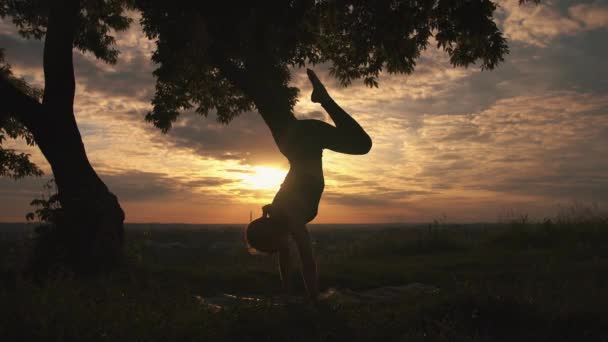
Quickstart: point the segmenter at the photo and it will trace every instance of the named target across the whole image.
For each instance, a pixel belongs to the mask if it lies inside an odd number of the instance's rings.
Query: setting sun
[[[288,171],[281,169],[272,167],[257,166],[253,168],[253,172],[242,176],[242,182],[246,187],[250,189],[261,190],[267,190],[278,189]]]

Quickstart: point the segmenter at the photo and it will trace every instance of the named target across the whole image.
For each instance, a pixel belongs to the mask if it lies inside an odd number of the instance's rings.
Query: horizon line
[[[404,224],[409,225],[428,224],[432,224],[435,222],[419,221],[412,221],[410,222],[368,222],[364,223],[350,222],[346,223],[336,222],[307,223],[307,225],[397,225]],[[249,222],[219,223],[196,223],[174,222],[124,222],[125,225],[132,224],[142,225],[146,224],[163,225],[247,225]],[[456,222],[447,221],[439,224],[501,224],[501,222],[478,221]],[[15,224],[38,225],[44,223],[38,222],[16,221],[0,221],[0,224]]]

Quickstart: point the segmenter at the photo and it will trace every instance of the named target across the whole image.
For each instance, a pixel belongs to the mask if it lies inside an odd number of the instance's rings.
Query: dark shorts
[[[319,203],[324,187],[324,182],[322,178],[312,177],[288,177],[281,186],[274,198],[272,203],[273,207],[278,209],[282,214],[287,216],[288,218],[297,222],[306,223],[310,222],[317,216]]]

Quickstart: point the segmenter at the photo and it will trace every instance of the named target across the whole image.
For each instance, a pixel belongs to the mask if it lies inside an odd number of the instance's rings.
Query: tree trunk
[[[52,117],[40,135],[42,139],[37,142],[51,166],[58,190],[59,198],[63,211],[63,222],[59,222],[57,226],[65,231],[59,233],[68,241],[67,248],[68,261],[81,270],[86,270],[113,264],[120,259],[123,243],[124,227],[123,229],[124,213],[119,204],[117,199],[108,189],[93,169],[87,157],[81,137],[74,118],[74,114],[52,106],[44,105],[44,117]]]
[[[109,266],[119,261],[122,253],[124,228],[123,227],[124,214],[116,198],[97,175],[88,160],[72,109],[68,110],[48,104],[41,104],[15,87],[6,78],[0,78],[0,96],[3,100],[0,112],[0,119],[10,115],[17,117],[32,133],[37,144],[51,166],[57,186],[63,211],[62,220],[57,223],[57,237],[52,240],[59,239],[67,261],[81,271],[94,271],[101,267]]]
[[[124,213],[117,200],[96,173],[89,162],[76,122],[73,109],[75,86],[72,53],[77,14],[80,9],[80,2],[76,0],[55,0],[51,6],[44,50],[44,62],[45,84],[43,103],[41,104],[12,85],[8,80],[0,78],[0,95],[3,100],[0,116],[12,115],[18,118],[32,133],[36,143],[51,166],[57,187],[62,210],[62,215],[53,232],[58,238],[52,238],[62,246],[65,261],[81,272],[93,271],[113,265],[120,260],[122,253],[124,230]]]

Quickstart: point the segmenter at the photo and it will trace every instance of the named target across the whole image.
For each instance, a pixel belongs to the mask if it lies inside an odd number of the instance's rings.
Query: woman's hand
[[[311,83],[313,87],[313,91],[311,95],[311,101],[315,103],[319,103],[323,104],[331,100],[331,98],[327,92],[324,86],[316,75],[313,70],[307,68],[307,74]]]
[[[267,204],[262,207],[263,215],[263,217],[269,218],[268,217],[272,216],[272,204]]]

